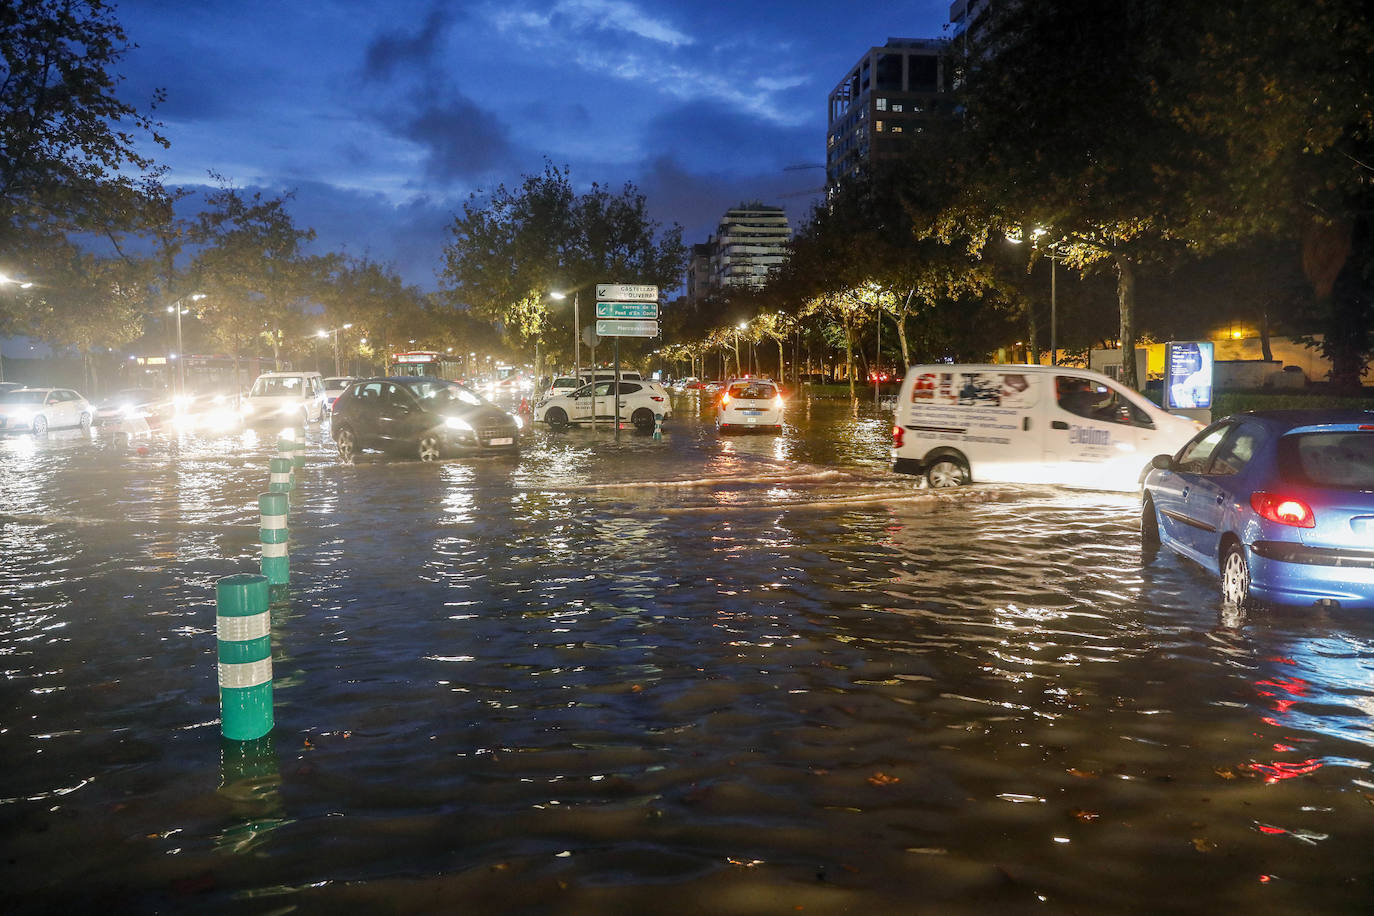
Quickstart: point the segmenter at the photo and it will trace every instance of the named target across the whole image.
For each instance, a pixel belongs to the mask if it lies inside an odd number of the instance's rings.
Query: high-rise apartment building
[[[879,161],[899,157],[905,144],[914,136],[919,136],[933,119],[951,117],[954,105],[948,96],[953,87],[953,69],[948,62],[952,44],[946,39],[890,38],[884,46],[870,48],[829,95],[826,166],[828,187],[833,187]]]
[[[769,272],[786,262],[792,231],[785,211],[782,207],[753,202],[729,209],[723,216],[714,235],[706,243],[694,245],[688,273],[688,301],[695,303],[706,297],[719,294],[732,287],[763,285]]]

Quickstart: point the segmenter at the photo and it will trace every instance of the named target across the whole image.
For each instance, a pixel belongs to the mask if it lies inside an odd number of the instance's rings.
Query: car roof
[[[1286,430],[1304,427],[1328,425],[1364,425],[1374,427],[1374,410],[1362,410],[1350,408],[1292,408],[1244,412],[1233,415],[1234,417],[1258,420],[1278,430]]]
[[[319,372],[312,370],[276,370],[262,373],[256,377],[261,378],[285,377],[304,376],[320,376]]]

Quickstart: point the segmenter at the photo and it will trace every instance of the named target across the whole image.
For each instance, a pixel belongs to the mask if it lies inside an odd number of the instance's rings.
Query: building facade
[[[870,48],[829,95],[826,159],[827,185],[831,189],[882,160],[897,158],[910,138],[920,135],[932,120],[951,117],[954,109],[951,97],[954,68],[950,66],[951,42],[945,39],[889,38],[884,46]]]
[[[722,217],[716,232],[706,243],[694,245],[687,280],[688,301],[693,303],[736,287],[758,287],[764,284],[770,271],[782,265],[788,257],[793,230],[783,207],[753,202],[729,209]]]

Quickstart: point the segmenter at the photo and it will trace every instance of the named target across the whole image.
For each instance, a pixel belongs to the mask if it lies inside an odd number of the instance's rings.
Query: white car
[[[356,379],[352,377],[327,377],[322,379],[325,412],[332,414],[334,403],[337,399]]]
[[[96,409],[75,390],[59,388],[19,388],[0,395],[0,431],[30,431],[35,435],[44,435],[50,428],[79,427],[83,433],[89,432]]]
[[[292,423],[300,421],[316,422],[322,419],[325,408],[323,379],[320,373],[303,371],[274,371],[260,375],[240,404],[244,423],[263,422]]]
[[[717,402],[716,425],[719,431],[750,429],[767,429],[781,431],[783,422],[783,397],[774,382],[764,379],[734,379],[727,383]]]
[[[603,380],[583,386],[570,394],[558,395],[545,399],[534,410],[534,420],[546,422],[551,428],[560,429],[592,421],[594,400],[596,420],[614,421],[617,409],[616,399],[611,396],[615,381]],[[619,415],[622,420],[627,419],[638,429],[648,431],[655,427],[655,414],[667,419],[671,414],[671,408],[667,397],[660,388],[656,389],[643,382],[622,380],[619,385],[618,400]]]

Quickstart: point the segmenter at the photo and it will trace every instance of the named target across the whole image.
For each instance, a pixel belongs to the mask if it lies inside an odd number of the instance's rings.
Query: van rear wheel
[[[947,456],[937,459],[928,466],[925,477],[930,488],[946,488],[960,486],[969,483],[969,476],[968,471],[964,464],[955,458]]]

